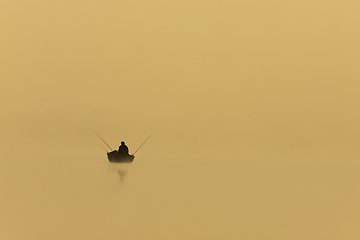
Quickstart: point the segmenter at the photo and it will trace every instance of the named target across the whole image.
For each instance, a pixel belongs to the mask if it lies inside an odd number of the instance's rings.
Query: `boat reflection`
[[[126,175],[131,167],[131,163],[114,163],[110,162],[108,166],[108,170],[114,173],[117,173],[120,179],[120,181],[121,185],[122,185]]]

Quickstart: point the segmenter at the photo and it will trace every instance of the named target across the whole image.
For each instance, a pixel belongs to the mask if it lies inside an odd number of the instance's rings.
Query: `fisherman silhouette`
[[[129,152],[128,154],[129,151],[127,146],[126,146],[124,141],[122,141],[120,146],[119,147],[118,151],[118,155],[122,157],[129,156]]]

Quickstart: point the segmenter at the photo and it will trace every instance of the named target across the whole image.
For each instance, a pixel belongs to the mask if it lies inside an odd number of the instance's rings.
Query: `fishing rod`
[[[98,137],[109,147],[111,151],[113,151],[109,145],[95,132]]]
[[[99,144],[99,146],[105,150],[107,152],[108,152],[104,147]]]
[[[134,155],[146,142],[153,134],[151,134],[140,146],[132,155]]]

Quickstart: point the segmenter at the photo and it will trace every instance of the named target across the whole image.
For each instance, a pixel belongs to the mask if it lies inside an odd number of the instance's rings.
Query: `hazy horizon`
[[[360,150],[360,94],[360,53],[358,24],[360,5],[354,1],[221,1],[53,1],[35,0],[30,2],[4,1],[0,4],[0,26],[2,30],[0,41],[0,104],[1,187],[6,195],[0,202],[2,210],[0,237],[11,239],[29,239],[24,235],[12,233],[12,229],[24,230],[33,239],[87,239],[91,236],[114,238],[121,236],[127,239],[163,239],[180,234],[179,239],[211,239],[206,230],[221,225],[213,239],[217,239],[226,232],[224,239],[296,239],[295,233],[303,232],[306,239],[335,238],[349,232],[344,239],[356,239],[360,214],[356,203],[360,195],[357,187]],[[106,147],[96,135],[96,130],[115,150],[123,140],[133,153],[152,132],[152,137],[137,154],[133,165],[126,173],[122,188],[115,187],[122,169],[109,170],[105,152],[99,145]],[[138,234],[136,224],[122,222],[130,231],[119,236],[117,231],[98,222],[91,222],[85,209],[106,222],[108,217],[113,220],[112,207],[117,214],[123,211],[131,218],[132,210],[137,218],[154,219],[147,236]],[[92,230],[85,234],[73,227],[83,219]],[[48,222],[59,215],[60,219],[52,224],[69,224],[63,233]],[[70,218],[61,214],[61,209],[69,213],[81,209],[73,222],[67,223]],[[233,221],[248,227],[248,231],[242,232],[229,225]],[[292,189],[304,190],[305,206],[296,200],[301,194]],[[130,209],[113,206],[124,198]],[[324,224],[317,230],[311,223],[311,217]],[[265,224],[276,218],[275,233]],[[326,210],[334,209],[326,224],[323,215]],[[93,198],[91,206],[79,204],[87,197]],[[109,206],[95,207],[107,198],[111,198]],[[38,235],[42,224],[48,224],[48,232]],[[329,203],[311,205],[314,197]],[[223,180],[219,182],[210,179],[218,172]],[[276,204],[268,209],[267,194]],[[295,219],[302,211],[307,211],[303,220]],[[158,207],[159,217],[146,199]],[[30,229],[26,223],[34,218],[36,223]],[[268,192],[268,187],[277,189],[277,195]],[[212,200],[210,185],[216,186]],[[343,226],[336,219],[336,214],[341,215]],[[229,201],[231,205],[213,209],[218,204],[223,206]],[[307,180],[307,176],[316,183],[313,187]],[[79,198],[73,203],[69,200],[74,195]],[[265,220],[254,220],[255,214]],[[222,226],[216,218],[225,219]],[[46,200],[46,192],[50,192],[50,200]],[[161,225],[168,230],[161,234]],[[181,203],[172,205],[177,197]],[[317,174],[330,181],[322,181]],[[144,194],[144,201],[136,200]],[[278,216],[274,208],[281,209]],[[155,179],[148,179],[152,172]],[[277,172],[279,178],[270,173]]]

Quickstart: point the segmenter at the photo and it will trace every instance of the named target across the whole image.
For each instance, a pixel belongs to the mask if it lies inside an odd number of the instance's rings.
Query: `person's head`
[[[123,141],[122,140],[121,145],[125,145],[125,142]]]

